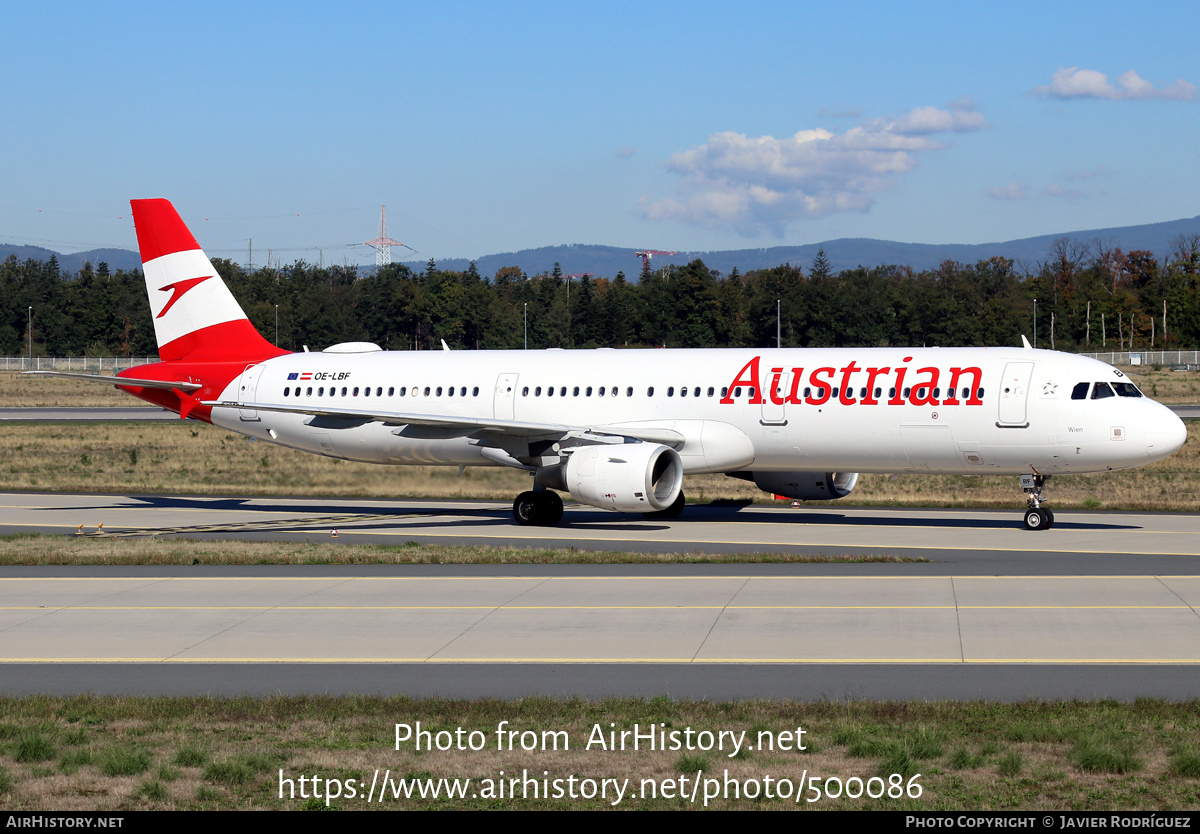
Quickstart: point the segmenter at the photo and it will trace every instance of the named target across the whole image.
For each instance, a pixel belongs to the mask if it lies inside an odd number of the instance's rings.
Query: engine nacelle
[[[679,454],[669,446],[641,442],[585,446],[572,451],[565,463],[539,470],[535,478],[540,485],[568,491],[575,500],[598,508],[626,512],[651,512],[666,509],[674,503],[682,487],[683,466]]]
[[[761,472],[757,471],[753,473],[754,483],[763,491],[795,499],[814,500],[831,500],[846,497],[855,487],[859,476],[858,473],[784,472]]]

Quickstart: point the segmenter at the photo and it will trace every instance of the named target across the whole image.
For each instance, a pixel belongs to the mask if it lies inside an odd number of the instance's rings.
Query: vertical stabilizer
[[[254,362],[285,353],[260,336],[171,203],[164,199],[131,200],[133,214],[159,352],[161,360],[218,361],[242,360]]]

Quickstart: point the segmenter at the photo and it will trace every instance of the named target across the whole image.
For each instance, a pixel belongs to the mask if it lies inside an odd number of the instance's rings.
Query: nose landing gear
[[[1030,475],[1021,475],[1020,480],[1022,488],[1027,495],[1027,503],[1029,508],[1024,515],[1024,526],[1030,530],[1047,530],[1054,524],[1054,517],[1052,511],[1042,505],[1043,501],[1042,491],[1046,481],[1050,477],[1034,473]]]

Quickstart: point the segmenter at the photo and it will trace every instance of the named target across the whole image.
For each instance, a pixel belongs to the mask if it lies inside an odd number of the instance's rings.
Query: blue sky
[[[4,3],[4,127],[0,132],[0,241],[71,251],[104,246],[137,247],[126,201],[133,196],[171,198],[209,253],[242,260],[251,239],[258,264],[270,248],[284,261],[373,262],[369,248],[350,245],[375,236],[380,204],[388,204],[389,232],[427,258],[468,257],[551,244],[588,243],[693,251],[809,243],[844,236],[932,243],[977,243],[1072,230],[1156,222],[1200,214],[1195,195],[1200,172],[1200,63],[1194,43],[1200,9],[1194,2],[1104,3],[510,3],[109,3],[51,3]]]

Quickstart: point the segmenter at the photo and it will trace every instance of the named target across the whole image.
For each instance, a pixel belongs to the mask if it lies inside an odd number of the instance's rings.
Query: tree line
[[[723,276],[700,261],[643,272],[635,282],[619,272],[615,277],[569,277],[559,268],[533,277],[512,266],[483,277],[473,263],[462,272],[441,270],[432,259],[421,272],[396,263],[361,277],[355,267],[306,264],[250,270],[225,259],[212,262],[263,337],[287,349],[320,348],[342,341],[369,341],[391,350],[439,350],[442,339],[453,349],[587,348],[598,347],[774,347],[777,336],[784,347],[835,346],[1019,346],[1022,333],[1042,346],[1071,351],[1189,348],[1200,346],[1200,236],[1177,238],[1167,258],[1061,238],[1044,261],[1028,266],[999,257],[968,264],[949,261],[930,271],[890,265],[833,271],[822,251],[806,269],[792,264]],[[56,260],[19,262],[14,255],[0,264],[0,353],[16,356],[27,351],[30,318],[35,356],[153,355],[157,349],[141,272],[86,265],[75,275],[64,275]]]

